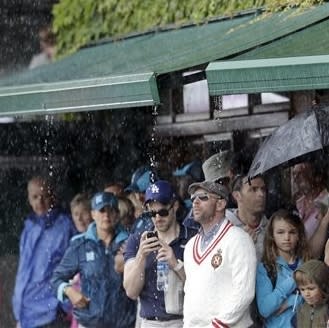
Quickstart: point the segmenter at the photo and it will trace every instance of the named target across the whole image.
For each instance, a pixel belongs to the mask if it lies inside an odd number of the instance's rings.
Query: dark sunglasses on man
[[[222,197],[208,194],[207,192],[203,192],[201,193],[196,193],[192,195],[191,194],[191,199],[192,203],[197,199],[198,199],[203,202],[205,202],[209,200],[211,198],[219,199],[223,199]]]
[[[152,217],[156,217],[156,215],[159,215],[161,217],[165,217],[169,215],[169,212],[172,207],[173,207],[173,203],[168,209],[164,208],[160,209],[157,211],[152,210],[145,212]]]

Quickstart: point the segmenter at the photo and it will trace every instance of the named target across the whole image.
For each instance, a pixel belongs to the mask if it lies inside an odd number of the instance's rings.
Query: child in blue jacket
[[[309,258],[305,233],[303,223],[297,215],[285,210],[279,210],[273,214],[267,227],[264,242],[264,250],[262,262],[258,264],[256,279],[256,299],[259,312],[264,319],[264,327],[273,328],[288,328],[292,327],[291,320],[295,313],[296,306],[302,301],[301,297],[298,292],[296,284],[293,277],[293,272],[305,261]]]

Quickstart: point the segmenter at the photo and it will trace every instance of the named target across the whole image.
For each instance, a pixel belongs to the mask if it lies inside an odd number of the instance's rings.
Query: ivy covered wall
[[[298,6],[303,8],[322,3],[322,0],[229,0],[121,0],[61,0],[53,8],[53,13],[54,17],[53,26],[54,30],[57,35],[58,51],[59,56],[70,54],[87,44],[105,37],[121,37],[133,32],[142,32],[152,28],[161,27],[171,24],[180,25],[184,23],[198,23],[216,16],[230,15],[238,11],[265,6],[268,11],[275,11]]]

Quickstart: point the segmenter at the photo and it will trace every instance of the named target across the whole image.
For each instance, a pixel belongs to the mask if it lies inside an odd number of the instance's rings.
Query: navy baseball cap
[[[93,197],[91,201],[91,209],[99,211],[100,210],[106,206],[110,206],[110,207],[115,209],[118,210],[118,202],[117,198],[113,193],[107,192],[97,192]]]
[[[168,181],[163,180],[159,180],[154,183],[149,185],[145,193],[145,203],[152,201],[157,201],[163,204],[168,204],[173,200],[175,199],[175,194],[171,185]]]

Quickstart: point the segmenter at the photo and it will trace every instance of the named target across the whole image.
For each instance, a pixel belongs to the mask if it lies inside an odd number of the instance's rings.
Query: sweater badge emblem
[[[222,250],[220,249],[218,249],[216,253],[213,256],[211,262],[212,267],[215,269],[216,269],[221,265],[222,261]]]

